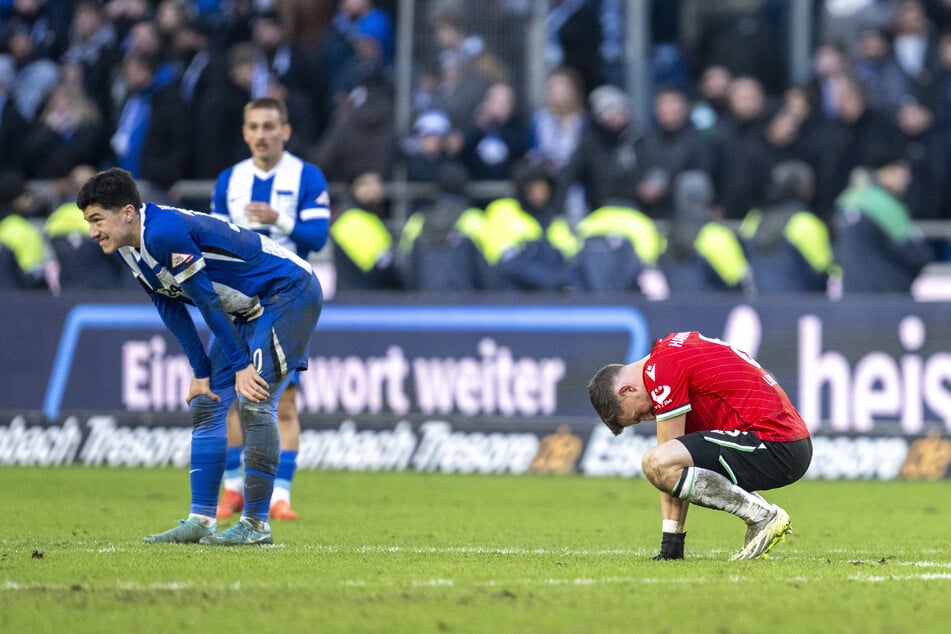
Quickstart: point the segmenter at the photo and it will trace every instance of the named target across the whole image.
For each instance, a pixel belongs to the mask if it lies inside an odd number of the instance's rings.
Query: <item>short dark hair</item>
[[[286,104],[281,100],[271,97],[261,97],[252,100],[245,105],[244,110],[245,116],[250,110],[259,109],[272,109],[279,113],[282,124],[289,122],[288,110]]]
[[[130,172],[120,168],[111,168],[94,175],[83,184],[76,197],[76,204],[83,212],[89,205],[97,205],[104,208],[117,211],[126,205],[132,204],[137,211],[142,206],[141,197],[135,181]]]
[[[620,434],[623,428],[617,421],[619,406],[617,397],[614,389],[614,385],[621,370],[624,366],[620,364],[608,364],[599,370],[588,383],[589,398],[595,410],[604,424],[616,435]]]

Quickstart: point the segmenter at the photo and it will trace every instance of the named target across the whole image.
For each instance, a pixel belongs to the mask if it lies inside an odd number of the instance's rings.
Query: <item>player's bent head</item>
[[[619,405],[615,387],[619,373],[624,366],[620,364],[608,364],[601,368],[592,378],[588,384],[589,397],[592,405],[602,421],[617,436],[623,428],[618,422]]]
[[[96,205],[106,209],[117,210],[127,205],[133,205],[137,211],[143,203],[135,181],[130,172],[120,168],[111,168],[104,171],[98,172],[84,183],[77,194],[76,203],[79,208],[84,211],[89,205]]]

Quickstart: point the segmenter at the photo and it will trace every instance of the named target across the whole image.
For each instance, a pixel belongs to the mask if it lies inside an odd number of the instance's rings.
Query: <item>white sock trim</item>
[[[190,513],[187,519],[193,519],[197,520],[200,524],[208,528],[214,528],[216,525],[216,518],[197,514],[193,513]]]
[[[290,504],[290,490],[286,488],[280,487],[275,487],[272,492],[270,504],[272,506],[278,502],[283,501]]]

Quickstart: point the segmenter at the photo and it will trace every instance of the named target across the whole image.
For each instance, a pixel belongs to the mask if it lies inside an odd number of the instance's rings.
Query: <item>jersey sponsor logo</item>
[[[664,406],[670,402],[669,396],[671,392],[671,388],[666,385],[655,387],[651,392],[651,399],[659,406]]]
[[[172,253],[171,260],[172,267],[175,268],[188,263],[192,261],[194,256],[192,254],[182,253]]]
[[[646,374],[651,380],[655,380],[655,369],[656,369],[654,364],[649,364],[645,369]]]
[[[684,343],[691,333],[690,334],[690,330],[685,332],[678,332],[668,343],[669,346],[678,348],[682,347]]]
[[[327,191],[323,191],[315,200],[316,204],[324,206],[329,206],[330,200],[329,194]]]

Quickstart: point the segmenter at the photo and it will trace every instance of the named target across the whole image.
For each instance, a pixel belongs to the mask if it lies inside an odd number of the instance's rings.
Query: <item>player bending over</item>
[[[215,545],[272,544],[268,513],[280,453],[276,413],[277,403],[294,371],[307,368],[309,340],[318,320],[322,303],[321,286],[308,263],[267,237],[202,213],[143,203],[132,175],[115,167],[95,175],[84,184],[75,199],[90,227],[90,235],[108,255],[118,252],[150,296],[163,321],[181,345],[194,373],[186,397],[193,424],[190,467],[191,503],[189,517],[170,530],[145,537],[146,543],[199,543]],[[217,534],[215,512],[225,463],[227,411],[235,400],[244,433],[246,460],[245,503],[241,519],[229,529]],[[207,353],[186,305],[195,305],[214,336]]]
[[[600,369],[588,384],[589,397],[598,415],[616,436],[626,427],[648,420],[656,420],[657,445],[643,456],[643,473],[661,493],[662,543],[657,559],[682,559],[684,551],[684,526],[689,503],[729,512],[741,518],[748,525],[743,547],[732,556],[732,560],[762,558],[791,531],[789,515],[782,508],[763,499],[756,491],[778,488],[794,483],[804,475],[813,457],[810,432],[782,388],[753,358],[724,342],[693,331],[672,333],[657,342],[648,356],[628,365],[610,364]]]

